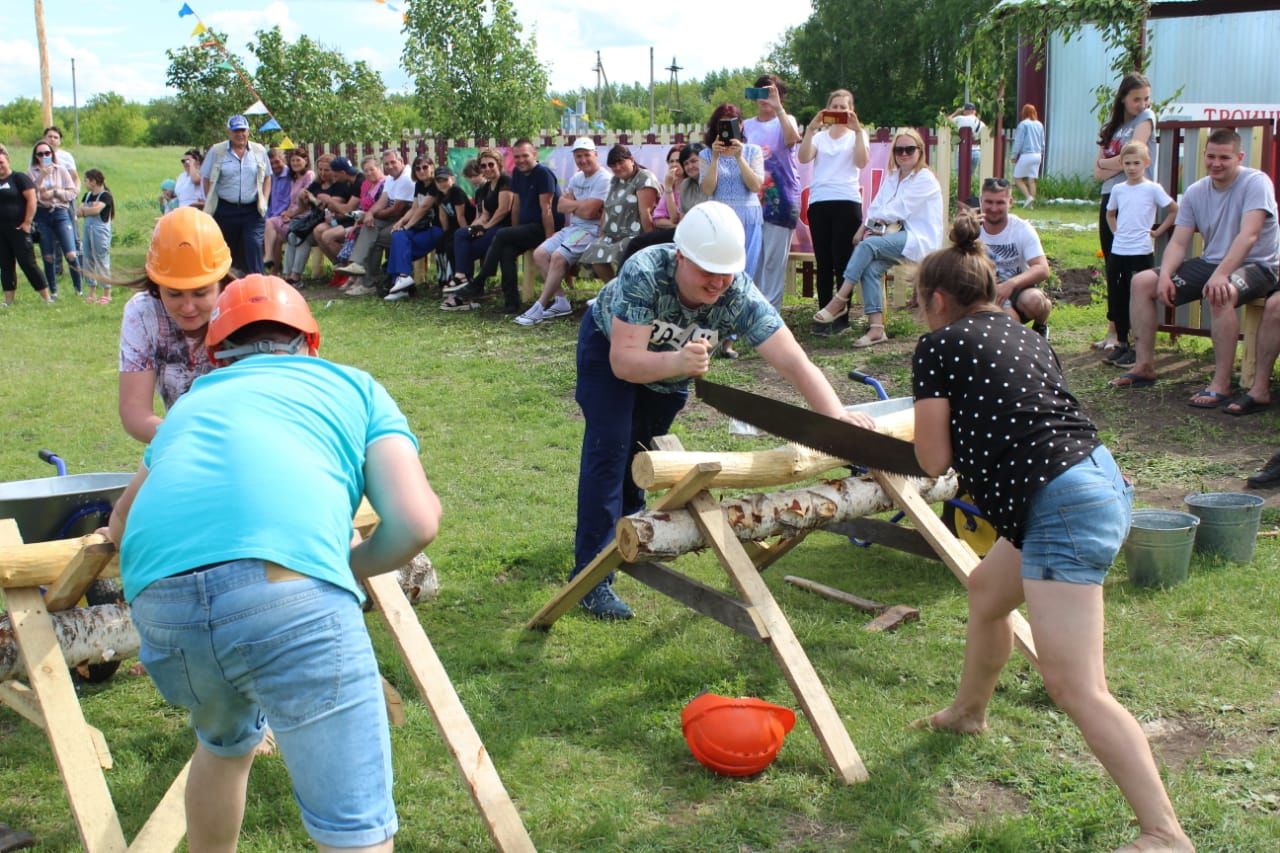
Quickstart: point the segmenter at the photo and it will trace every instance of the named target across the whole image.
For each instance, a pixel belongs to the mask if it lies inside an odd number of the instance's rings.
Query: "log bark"
[[[723,501],[731,528],[739,540],[757,540],[776,535],[791,535],[821,527],[832,521],[841,521],[892,509],[892,501],[877,483],[857,478],[848,478],[790,491],[759,494]],[[644,511],[619,519],[616,531],[619,552],[626,562],[672,558],[707,546],[688,510]],[[953,472],[933,480],[921,480],[921,492],[925,500],[932,502],[954,497],[957,489],[957,476]]]
[[[766,451],[717,453],[682,451],[645,451],[637,454],[632,464],[632,476],[637,485],[646,490],[668,489],[677,482],[697,463],[711,461],[721,463],[722,471],[710,485],[725,488],[760,488],[785,484],[811,478],[830,470],[849,465],[846,461],[797,444],[790,444]],[[877,431],[908,441],[914,441],[914,413],[911,408],[876,418]]]

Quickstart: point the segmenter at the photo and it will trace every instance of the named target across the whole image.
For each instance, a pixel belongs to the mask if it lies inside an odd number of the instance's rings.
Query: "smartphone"
[[[721,119],[718,124],[717,135],[718,139],[726,144],[734,140],[743,141],[744,139],[741,124],[741,120],[737,118]]]
[[[843,124],[847,125],[849,120],[848,113],[839,111],[823,110],[821,116],[821,123],[824,125],[832,125]]]
[[[745,99],[754,101],[761,100],[765,100],[769,98],[769,89],[764,87],[747,87],[745,90]]]

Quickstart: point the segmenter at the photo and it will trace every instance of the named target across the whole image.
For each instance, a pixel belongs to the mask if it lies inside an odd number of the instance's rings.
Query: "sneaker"
[[[634,612],[625,602],[616,595],[608,581],[604,581],[599,584],[580,600],[580,606],[594,617],[605,620],[624,620],[632,618]]]
[[[470,286],[471,282],[469,278],[464,276],[460,278],[455,277],[441,289],[443,294],[450,294],[460,291]]]
[[[551,305],[545,308],[542,313],[542,320],[549,320],[561,317],[572,315],[572,306],[568,299],[562,295],[556,296]]]
[[[354,262],[350,262],[344,265],[336,267],[334,271],[353,276],[361,276],[366,274],[366,270],[363,265]]]
[[[395,278],[389,292],[391,294],[396,294],[407,290],[415,285],[415,281],[412,276],[406,275],[400,275]]]
[[[514,322],[522,326],[532,326],[541,323],[545,318],[546,310],[539,301],[535,301],[528,310],[516,317]]]
[[[343,291],[343,296],[354,297],[370,295],[377,293],[375,288],[366,285],[362,283],[356,283],[351,285]]]
[[[383,297],[384,301],[393,302],[410,298],[410,295],[407,291],[404,290],[400,291],[394,291]]]
[[[1136,363],[1136,349],[1127,347],[1122,351],[1113,359],[1108,362],[1118,368],[1132,368]]]

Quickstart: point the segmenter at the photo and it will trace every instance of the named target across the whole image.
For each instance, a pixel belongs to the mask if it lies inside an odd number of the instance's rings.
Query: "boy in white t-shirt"
[[[1127,344],[1130,329],[1129,304],[1133,274],[1154,268],[1154,239],[1172,229],[1178,206],[1161,185],[1147,178],[1144,173],[1149,163],[1149,152],[1145,143],[1129,143],[1122,148],[1120,156],[1126,180],[1112,188],[1107,207],[1107,221],[1115,236],[1112,249],[1112,263],[1108,265],[1108,294],[1116,294],[1115,324],[1118,343],[1105,358],[1107,362],[1119,367],[1131,367],[1136,361],[1136,352]],[[1169,208],[1165,217],[1158,226],[1152,227],[1160,208]]]

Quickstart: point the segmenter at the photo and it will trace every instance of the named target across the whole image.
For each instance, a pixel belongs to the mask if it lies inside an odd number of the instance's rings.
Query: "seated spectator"
[[[1241,377],[1242,384],[1248,380],[1252,383],[1247,390],[1236,396],[1223,407],[1223,411],[1230,415],[1239,416],[1257,413],[1270,407],[1272,400],[1270,387],[1272,374],[1280,351],[1280,288],[1273,287],[1265,303],[1264,313],[1256,341],[1254,377]],[[1280,483],[1280,469],[1275,482]]]
[[[439,247],[452,247],[454,239],[459,230],[468,228],[475,215],[469,199],[456,183],[452,170],[443,166],[433,172],[429,158],[420,157],[414,162],[413,170],[419,177],[415,187],[415,204],[393,228],[387,275],[392,276],[392,285],[385,299],[391,301],[407,298],[414,292],[413,263]]]
[[[1204,153],[1205,176],[1186,189],[1177,212],[1173,235],[1165,249],[1159,270],[1147,270],[1133,275],[1130,314],[1136,342],[1136,359],[1133,368],[1109,383],[1115,387],[1142,388],[1155,384],[1154,351],[1158,304],[1172,307],[1205,298],[1210,305],[1215,365],[1210,384],[1187,401],[1195,408],[1215,408],[1228,401],[1238,336],[1237,306],[1268,294],[1277,284],[1276,267],[1280,257],[1276,196],[1268,175],[1244,166],[1240,135],[1231,129],[1218,129],[1209,135]],[[1184,261],[1193,234],[1198,231],[1203,236],[1204,254]]]
[[[1047,321],[1053,303],[1037,285],[1048,279],[1050,268],[1037,233],[1032,225],[1008,211],[1012,203],[1010,183],[1002,178],[988,178],[983,181],[980,198],[981,220],[980,238],[997,272],[996,301],[1006,313],[1023,323],[1032,323],[1033,330],[1045,337],[1048,333]]]
[[[685,145],[680,152],[680,167],[684,177],[678,187],[679,207],[683,215],[687,215],[696,205],[709,199],[707,195],[703,190],[700,182],[701,164],[700,154],[706,147],[702,142],[694,142]]]
[[[336,269],[340,272],[357,277],[368,277],[365,281],[357,282],[348,290],[347,295],[363,295],[350,292],[362,287],[364,293],[375,293],[375,281],[381,270],[380,253],[390,248],[391,229],[410,208],[414,200],[414,178],[408,171],[400,154],[394,150],[382,151],[380,159],[381,171],[384,176],[381,193],[372,206],[361,216],[356,242],[351,252],[349,263]]]
[[[354,211],[360,203],[365,181],[364,177],[346,157],[335,157],[330,164],[330,170],[334,183],[326,197],[317,198],[328,215],[326,221],[320,224],[313,233],[317,245],[331,261],[338,263],[338,254],[346,239],[347,229],[355,223]]]
[[[682,215],[679,196],[680,186],[686,179],[680,161],[680,156],[683,146],[676,145],[669,149],[666,159],[666,171],[663,177],[658,201],[653,212],[653,221],[654,227],[651,231],[634,236],[630,241],[620,260],[620,265],[637,252],[649,246],[672,242],[674,238],[674,231]]]
[[[462,168],[462,175],[471,187],[473,192],[486,182],[482,173],[478,159],[471,159]]]
[[[503,171],[502,155],[495,149],[487,148],[480,151],[477,162],[484,180],[476,190],[473,200],[477,211],[476,219],[467,229],[459,230],[455,237],[454,252],[454,270],[452,282],[444,287],[445,299],[441,306],[442,310],[470,310],[479,304],[473,299],[454,296],[470,287],[476,258],[483,259],[497,232],[510,224],[516,197],[512,190],[510,178]]]
[[[174,209],[180,205],[176,195],[176,183],[175,179],[167,179],[161,180],[160,187],[160,192],[157,198],[157,201],[161,215]]]
[[[288,227],[291,220],[305,211],[302,196],[316,175],[310,170],[310,157],[304,148],[295,148],[280,156],[287,161],[287,169],[273,172],[264,247],[266,259],[265,266],[268,273],[272,273],[281,265],[283,248],[288,234]],[[283,210],[278,210],[280,196],[288,201]]]
[[[595,144],[589,137],[581,136],[575,140],[572,150],[577,171],[571,178],[558,203],[559,212],[568,216],[567,224],[534,250],[533,261],[545,280],[542,292],[529,309],[514,320],[518,325],[528,326],[571,314],[571,306],[562,286],[563,279],[599,234],[599,227],[605,198],[609,191],[610,182],[608,174],[600,169]]]
[[[658,201],[661,184],[650,171],[638,165],[628,147],[619,143],[610,150],[606,163],[612,173],[600,228],[600,237],[589,245],[584,252],[583,260],[591,265],[597,277],[606,283],[613,278],[629,243],[633,237],[652,231],[654,226],[652,215]]]
[[[181,162],[183,170],[176,178],[174,191],[179,207],[192,206],[203,209],[205,198],[200,170],[203,162],[203,155],[199,148],[190,148],[182,154]]]
[[[299,211],[289,221],[282,272],[284,280],[300,289],[303,285],[303,275],[311,250],[316,245],[312,232],[326,222],[328,212],[320,205],[320,196],[328,197],[329,191],[334,184],[334,178],[329,166],[336,156],[327,152],[316,159],[316,178],[300,194],[298,200]]]

